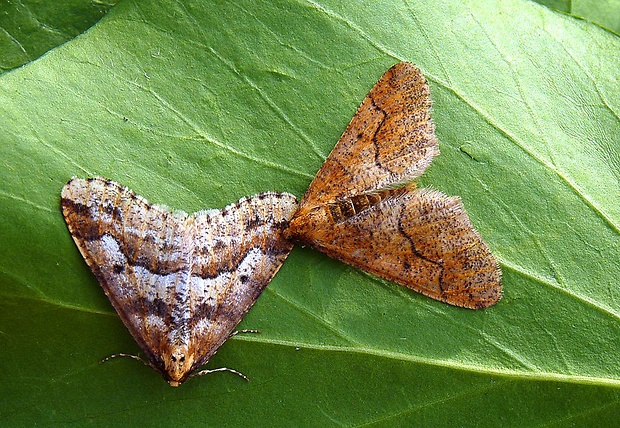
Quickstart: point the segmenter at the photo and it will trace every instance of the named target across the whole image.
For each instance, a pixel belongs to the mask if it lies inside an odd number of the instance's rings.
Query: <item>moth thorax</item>
[[[289,227],[285,230],[284,235],[287,239],[293,239],[303,241],[322,228],[331,219],[328,207],[323,205],[320,206],[316,206],[308,210],[300,211],[296,213],[289,223]]]
[[[175,347],[170,350],[170,352],[162,354],[167,379],[171,386],[177,386],[185,380],[186,380],[192,369],[194,361],[194,356],[190,353],[188,351],[186,347]]]

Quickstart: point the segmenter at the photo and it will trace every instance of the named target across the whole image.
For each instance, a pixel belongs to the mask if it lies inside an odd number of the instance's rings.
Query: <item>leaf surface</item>
[[[119,0],[112,0],[105,2],[86,0],[43,1],[36,0],[5,0],[0,5],[0,71],[7,71],[22,66],[83,32],[99,20]]]
[[[87,33],[23,68],[0,77],[0,175],[0,274],[1,420],[8,424],[110,424],[131,421],[152,425],[319,425],[574,425],[608,421],[620,413],[620,315],[620,172],[620,110],[618,37],[596,26],[524,1],[445,1],[441,7],[421,1],[358,4],[335,1],[214,2],[123,1]],[[232,367],[250,376],[250,384],[224,372],[193,380],[174,390],[153,371],[130,359],[117,359],[99,367],[97,361],[116,352],[139,352],[70,239],[59,208],[60,189],[71,176],[104,176],[124,184],[151,201],[187,211],[222,207],[244,196],[268,190],[287,191],[301,197],[368,90],[390,65],[402,60],[416,62],[430,82],[441,152],[419,183],[462,198],[472,220],[502,264],[505,298],[488,311],[470,311],[445,305],[363,273],[307,248],[297,248],[239,327],[263,331],[258,335],[237,335],[223,346],[207,367]]]
[[[598,25],[620,35],[620,0],[534,0],[539,3],[556,10],[581,18]]]

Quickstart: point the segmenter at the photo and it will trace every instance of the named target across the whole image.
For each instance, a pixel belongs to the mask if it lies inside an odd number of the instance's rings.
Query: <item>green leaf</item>
[[[39,0],[5,0],[0,3],[0,71],[5,71],[16,68],[39,57],[49,50],[62,44],[83,32],[100,19],[119,0],[110,0],[105,2],[86,0],[43,1]]]
[[[592,22],[620,35],[620,0],[534,0],[551,8]]]
[[[123,1],[88,32],[25,67],[0,77],[0,177],[0,273],[1,421],[6,425],[120,424],[163,425],[399,425],[448,426],[607,425],[620,414],[620,287],[620,148],[619,38],[596,26],[524,1],[425,2],[255,1],[221,2]],[[207,367],[232,367],[250,376],[250,384],[227,373],[213,374],[171,389],[156,372],[131,359],[116,359],[99,367],[97,361],[116,352],[140,353],[75,248],[59,210],[60,187],[72,176],[104,176],[122,183],[152,201],[188,211],[226,206],[240,197],[267,190],[288,191],[301,196],[369,89],[389,66],[403,59],[418,64],[430,81],[441,153],[419,184],[462,197],[471,219],[502,263],[505,298],[489,310],[473,311],[450,307],[351,268],[310,249],[296,248],[240,327],[261,329],[261,334],[236,336],[225,344]]]

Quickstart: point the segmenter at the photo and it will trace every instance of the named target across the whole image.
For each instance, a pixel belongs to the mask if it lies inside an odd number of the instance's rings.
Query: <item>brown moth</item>
[[[472,225],[460,200],[430,189],[417,189],[413,180],[421,175],[439,153],[438,142],[430,116],[431,103],[429,86],[418,68],[410,63],[402,62],[391,67],[380,79],[365,98],[342,136],[316,175],[291,220],[285,236],[310,246],[350,265],[410,288],[430,297],[452,305],[474,309],[489,307],[502,298],[501,271],[489,248]]]
[[[101,178],[83,179],[74,178],[62,188],[61,202],[63,214],[74,241],[125,325],[146,355],[148,365],[159,371],[170,385],[177,386],[191,377],[218,371],[229,371],[244,377],[240,372],[226,368],[199,371],[234,332],[235,328],[279,269],[293,246],[282,233],[297,206],[297,199],[291,194],[270,192],[243,199],[221,210],[200,211],[191,215],[150,204],[143,198],[115,182]]]

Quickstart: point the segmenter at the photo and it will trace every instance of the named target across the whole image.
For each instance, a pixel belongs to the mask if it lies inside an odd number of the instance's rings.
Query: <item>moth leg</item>
[[[260,330],[250,329],[241,329],[243,330],[238,330],[234,331],[230,334],[228,338],[230,338],[237,335],[237,334],[244,333],[261,333],[261,331]]]
[[[128,357],[141,362],[145,365],[152,368],[155,368],[150,362],[143,359],[135,355],[128,354],[122,353],[118,353],[109,356],[100,361],[99,364],[103,364],[110,360],[114,358],[121,357]]]
[[[249,382],[249,378],[242,373],[233,369],[232,369],[224,367],[220,368],[209,370],[208,369],[199,371],[200,372],[196,372],[189,376],[189,378],[191,378],[208,374],[216,372],[227,371],[235,374],[241,377],[247,381]]]

